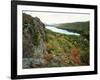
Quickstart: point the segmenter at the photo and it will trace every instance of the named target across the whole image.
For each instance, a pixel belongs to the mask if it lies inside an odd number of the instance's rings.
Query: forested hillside
[[[68,30],[82,34],[79,36],[73,35],[69,35],[57,33],[47,29],[46,28],[45,24],[37,17],[33,17],[27,14],[23,13],[23,67],[24,69],[28,68],[32,68],[49,67],[57,67],[78,66],[89,65],[89,22],[77,23],[61,24],[55,26],[57,27],[66,30]]]
[[[63,29],[65,29],[71,31],[80,33],[81,35],[88,39],[89,39],[89,30],[90,22],[88,21],[84,22],[79,22],[69,23],[57,24],[56,27]]]

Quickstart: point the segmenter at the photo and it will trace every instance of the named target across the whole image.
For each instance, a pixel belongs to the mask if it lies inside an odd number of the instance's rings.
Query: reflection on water
[[[68,35],[75,35],[79,36],[81,34],[76,33],[66,30],[60,29],[56,27],[50,26],[46,26],[46,29],[48,29],[54,32],[55,32]]]

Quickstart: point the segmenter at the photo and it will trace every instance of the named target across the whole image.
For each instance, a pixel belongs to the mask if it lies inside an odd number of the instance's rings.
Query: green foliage
[[[60,57],[59,60],[57,60],[62,62],[58,62],[59,64],[57,65],[62,66],[69,66],[84,65],[88,65],[89,63],[89,41],[85,38],[83,36],[67,35],[56,33],[46,29],[46,43],[47,49],[49,54],[51,54],[55,56],[54,59],[57,57]],[[64,63],[62,63],[63,59],[62,61],[63,57],[62,59],[61,56],[63,56],[65,53],[65,55],[70,55],[70,54],[70,50],[73,48],[76,48],[79,52],[80,57],[80,61],[81,63],[79,64],[75,64],[70,58],[70,56],[67,58],[69,59],[65,59],[67,61]]]
[[[34,18],[29,15],[28,15],[24,13],[23,14],[23,57],[26,58],[33,58],[33,56],[35,51],[37,45],[38,47],[38,44],[40,44],[40,39],[42,39],[44,42],[41,43],[42,44],[46,46],[47,47],[43,50],[46,50],[47,53],[43,55],[45,57],[43,57],[45,65],[45,66],[43,64],[39,64],[39,67],[58,67],[70,66],[85,65],[89,65],[89,22],[84,22],[70,23],[58,24],[56,27],[67,30],[79,33],[82,35],[78,36],[72,35],[67,35],[54,32],[53,32],[49,30],[44,28],[45,30],[45,36],[43,33],[41,28],[40,30],[40,28],[42,24],[41,23],[39,27],[38,28],[35,21],[34,23]],[[34,62],[32,62],[31,65],[35,65],[34,64]],[[76,51],[76,53],[72,50],[75,49]],[[37,56],[39,58],[42,56]],[[45,40],[43,39],[42,38],[45,38]],[[41,48],[42,47],[38,48],[41,49]],[[77,56],[77,57],[75,56],[76,54]],[[31,68],[33,66],[29,67]],[[35,49],[34,47],[35,45]],[[35,55],[34,58],[35,57],[36,57]],[[37,67],[36,65],[35,67]],[[36,54],[38,53],[35,53]]]
[[[88,21],[86,22],[81,22],[69,23],[65,23],[56,25],[56,27],[63,29],[64,29],[75,32],[82,34],[81,35],[89,40],[89,30],[90,22]]]

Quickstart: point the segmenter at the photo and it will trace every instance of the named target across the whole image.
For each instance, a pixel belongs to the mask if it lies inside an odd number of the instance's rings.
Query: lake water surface
[[[57,28],[57,27],[50,26],[46,26],[46,29],[48,29],[54,32],[55,32],[68,35],[75,35],[79,36],[81,34],[73,32],[66,30]]]

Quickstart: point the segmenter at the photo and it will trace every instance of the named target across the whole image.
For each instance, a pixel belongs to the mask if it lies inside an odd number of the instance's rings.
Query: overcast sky
[[[37,17],[40,18],[41,21],[46,24],[53,24],[66,23],[76,22],[89,21],[90,19],[89,20],[90,16],[89,14],[81,14],[77,13],[79,14],[75,13],[74,14],[72,13],[59,13],[45,12],[32,12],[34,11],[30,12],[28,11],[24,11],[22,12],[30,15],[33,17]]]

